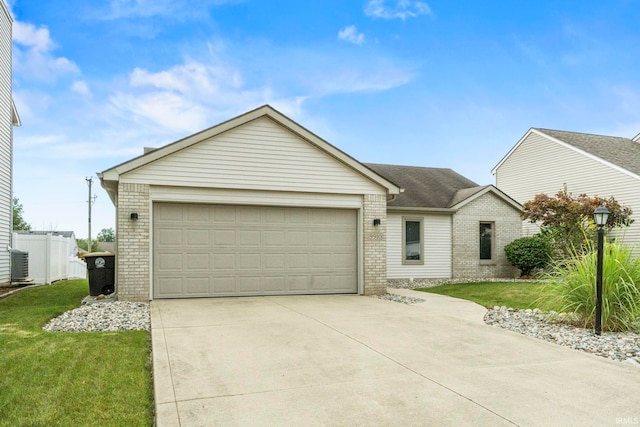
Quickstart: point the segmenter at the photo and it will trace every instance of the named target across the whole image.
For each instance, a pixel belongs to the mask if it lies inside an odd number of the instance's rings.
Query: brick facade
[[[150,301],[150,229],[151,225],[150,216],[149,186],[142,184],[119,183],[117,206],[117,261],[116,289],[119,300],[136,301]],[[130,219],[131,213],[138,213],[138,219],[134,221]]]
[[[363,251],[364,265],[363,278],[365,295],[378,295],[386,293],[387,282],[386,267],[386,244],[387,240],[386,231],[386,219],[387,203],[385,194],[369,194],[364,196],[363,223],[364,246]],[[374,225],[374,219],[380,219],[380,225]]]
[[[522,236],[522,221],[518,210],[506,203],[494,194],[487,193],[459,209],[453,216],[453,259],[452,274],[454,279],[481,278],[502,278],[515,277],[519,276],[519,270],[509,263],[504,252],[504,246]],[[480,245],[479,230],[480,222],[490,222],[494,223],[492,260],[480,260],[479,249]]]

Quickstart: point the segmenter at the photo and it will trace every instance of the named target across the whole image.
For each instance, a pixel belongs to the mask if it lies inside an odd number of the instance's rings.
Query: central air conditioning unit
[[[29,273],[28,256],[28,252],[15,249],[11,249],[11,282],[20,281],[24,281],[28,280]]]

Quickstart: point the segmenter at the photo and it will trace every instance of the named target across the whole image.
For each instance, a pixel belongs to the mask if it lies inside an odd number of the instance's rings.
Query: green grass
[[[42,331],[42,326],[50,319],[79,305],[82,298],[89,293],[86,280],[69,280],[42,287],[27,289],[0,300],[0,426],[149,426],[153,424],[153,393],[150,360],[150,334],[145,331],[74,333]]]
[[[504,306],[521,309],[538,308],[542,309],[540,300],[546,291],[544,284],[540,282],[475,282],[473,283],[464,283],[446,284],[434,287],[416,289],[419,291],[432,293],[464,299],[472,301],[486,307],[500,306]]]

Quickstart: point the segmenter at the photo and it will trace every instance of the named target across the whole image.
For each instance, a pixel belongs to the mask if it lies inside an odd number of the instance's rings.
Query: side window
[[[480,260],[491,260],[493,251],[493,243],[494,223],[490,222],[481,222],[479,226],[479,240],[480,244],[479,248]]]
[[[423,224],[423,220],[420,218],[403,218],[403,252],[402,256],[403,264],[424,264],[424,259]]]

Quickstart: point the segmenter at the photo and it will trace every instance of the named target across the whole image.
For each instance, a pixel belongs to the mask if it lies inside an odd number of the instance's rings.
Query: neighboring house
[[[392,279],[421,278],[489,278],[517,276],[518,272],[507,260],[504,251],[504,246],[521,236],[520,205],[492,185],[481,186],[449,169],[373,164],[366,164],[371,169],[402,187],[405,191],[387,203],[387,278]]]
[[[0,284],[8,283],[11,279],[10,261],[11,257],[9,250],[11,246],[13,195],[12,175],[13,159],[13,126],[19,126],[20,122],[12,100],[12,27],[13,19],[4,0],[0,0]]]
[[[522,204],[533,199],[536,194],[545,193],[552,197],[566,186],[569,193],[575,196],[585,192],[588,196],[613,197],[621,204],[632,208],[635,221],[630,227],[622,231],[625,243],[632,245],[640,244],[640,152],[640,134],[632,139],[617,137],[535,128],[531,128],[495,167],[491,172],[496,178],[496,186]],[[535,225],[525,222],[522,227],[525,234],[530,235],[539,231]]]
[[[450,193],[442,207],[420,204],[413,206],[403,205],[402,184],[376,171],[377,165],[364,165],[267,105],[155,150],[146,150],[145,154],[97,174],[116,207],[117,225],[116,285],[119,298],[124,300],[224,296],[340,293],[379,294],[386,291],[388,265],[394,277],[450,277],[454,275],[487,277],[490,273],[501,274],[502,221],[512,223],[517,215],[518,206],[492,186],[480,187],[452,172],[446,174],[461,185]],[[435,262],[429,259],[442,249],[442,235],[433,247],[432,222],[444,219],[452,224],[449,230],[441,221],[436,222],[437,233],[449,235],[451,261],[439,253]],[[480,265],[480,223],[495,229],[495,238],[485,240],[489,265]],[[409,223],[408,242],[401,244],[400,222],[404,211],[410,211],[424,233],[415,233],[415,223]],[[399,259],[403,253],[409,262],[404,271],[392,262],[387,263],[388,253]],[[415,264],[425,260],[425,269]],[[515,228],[518,238],[520,221]],[[461,255],[459,266],[454,258]]]

